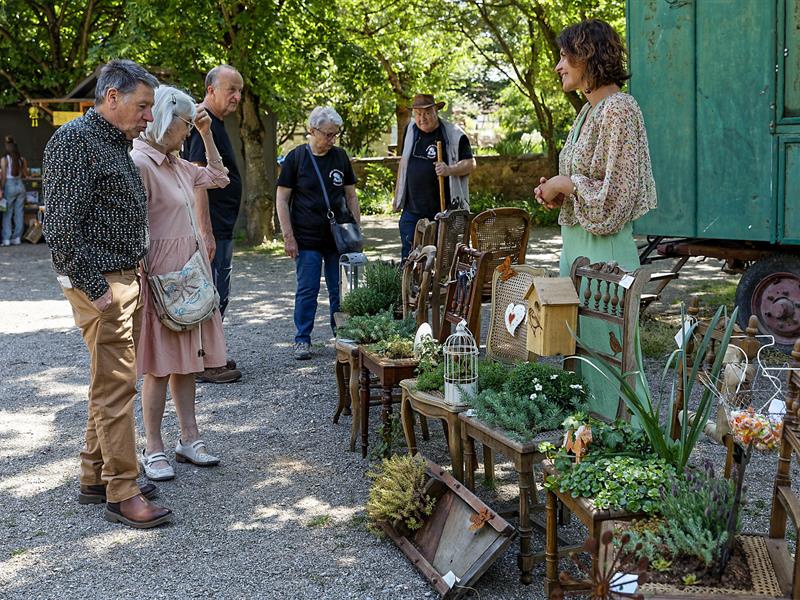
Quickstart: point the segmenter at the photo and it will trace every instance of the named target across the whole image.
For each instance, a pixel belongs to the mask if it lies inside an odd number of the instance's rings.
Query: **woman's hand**
[[[211,119],[206,110],[205,107],[198,103],[194,123],[195,127],[196,127],[201,135],[209,134],[211,123]]]
[[[565,176],[556,176],[549,179],[542,177],[540,179],[540,185],[534,189],[534,194],[538,203],[548,209],[558,208],[562,205],[568,194],[571,193],[573,185],[571,179]]]
[[[296,241],[293,236],[285,236],[284,242],[285,254],[292,259],[296,259],[298,255],[298,246]]]

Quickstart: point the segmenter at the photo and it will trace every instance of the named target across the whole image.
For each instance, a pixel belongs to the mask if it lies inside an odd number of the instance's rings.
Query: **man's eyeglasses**
[[[187,125],[189,133],[193,130],[195,126],[194,122],[188,120],[178,115],[175,115],[178,119],[182,121]]]
[[[318,132],[325,137],[328,141],[332,141],[336,139],[338,137],[339,133],[338,131],[330,133],[325,132],[319,129],[314,128],[314,130]]]

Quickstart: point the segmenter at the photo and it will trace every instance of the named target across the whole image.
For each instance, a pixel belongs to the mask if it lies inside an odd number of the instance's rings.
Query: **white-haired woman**
[[[294,358],[300,360],[311,358],[311,335],[314,323],[323,265],[330,306],[330,324],[335,334],[334,314],[339,308],[339,276],[338,265],[339,255],[331,233],[325,200],[320,177],[324,182],[331,208],[338,222],[360,222],[360,212],[355,189],[356,178],[347,153],[334,144],[344,121],[332,107],[316,107],[310,114],[308,124],[308,144],[299,146],[288,153],[283,163],[277,183],[277,211],[283,233],[286,255],[295,260],[297,283],[294,312],[295,333]]]
[[[189,213],[193,208],[194,189],[224,187],[230,182],[210,131],[211,120],[203,108],[198,110],[190,95],[169,86],[159,86],[155,92],[152,121],[138,139],[133,140],[132,158],[138,169],[147,192],[150,240],[147,264],[149,274],[163,274],[181,269],[197,249],[197,240]],[[147,478],[158,481],[170,479],[176,476],[166,454],[161,433],[161,426],[166,400],[166,389],[169,384],[179,421],[180,435],[175,451],[176,460],[203,466],[217,465],[220,460],[209,453],[199,434],[195,413],[195,374],[209,368],[226,365],[226,346],[219,312],[193,330],[177,333],[162,325],[155,311],[149,286],[142,285],[143,312],[141,330],[136,355],[138,375],[143,376],[142,405],[147,447],[142,453],[141,460]],[[208,166],[200,167],[180,158],[177,153],[194,126],[198,129],[205,144]],[[206,250],[200,236],[201,254],[210,272]]]

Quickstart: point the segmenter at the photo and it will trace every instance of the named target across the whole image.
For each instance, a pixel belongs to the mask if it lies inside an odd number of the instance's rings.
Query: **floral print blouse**
[[[579,225],[593,235],[610,235],[619,232],[625,224],[640,217],[657,205],[656,191],[652,171],[646,132],[640,108],[633,97],[625,93],[619,92],[602,99],[592,111],[589,102],[584,106],[573,124],[559,158],[559,174],[569,176],[578,191],[563,202],[559,217],[559,224],[569,226]]]

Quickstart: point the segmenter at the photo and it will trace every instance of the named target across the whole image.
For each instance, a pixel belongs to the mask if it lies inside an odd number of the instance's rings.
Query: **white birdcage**
[[[366,256],[362,253],[347,253],[340,256],[339,262],[340,276],[340,301],[352,290],[365,286],[365,271],[368,260]]]
[[[465,394],[477,394],[477,369],[478,349],[474,337],[466,326],[466,321],[462,320],[456,327],[456,331],[447,338],[443,346],[445,393],[445,402],[452,405],[459,405],[464,404],[462,399]]]

